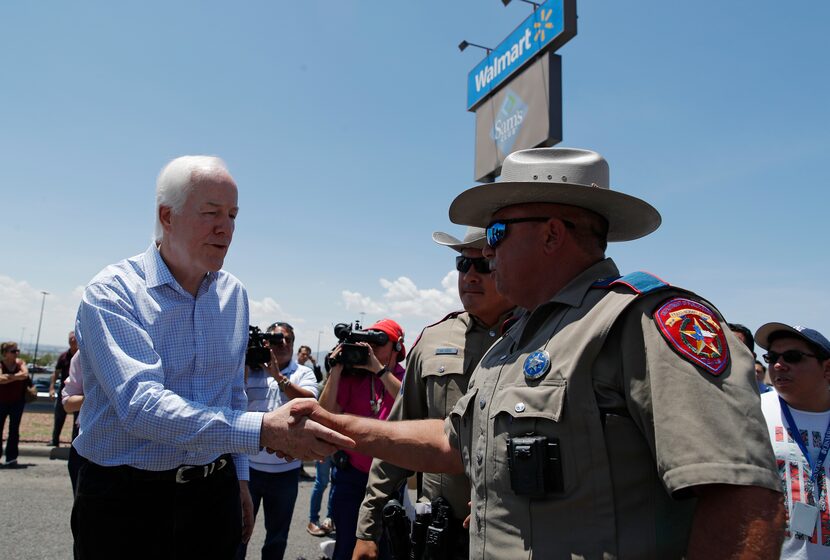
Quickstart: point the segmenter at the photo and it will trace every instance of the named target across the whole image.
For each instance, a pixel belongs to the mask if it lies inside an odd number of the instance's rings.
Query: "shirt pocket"
[[[471,445],[473,430],[473,418],[475,405],[477,401],[476,397],[479,390],[471,388],[467,393],[460,398],[453,409],[449,413],[448,418],[451,427],[448,432],[451,445],[459,449],[465,466],[465,470],[469,470],[471,453]]]
[[[425,360],[422,369],[421,374],[424,381],[426,392],[426,400],[428,413],[431,418],[446,418],[453,409],[455,405],[466,391],[467,380],[464,376],[463,363],[463,356],[455,355],[436,355]]]
[[[565,495],[573,486],[575,479],[573,450],[568,445],[574,441],[564,415],[567,389],[567,381],[559,379],[551,379],[532,387],[524,385],[500,387],[495,394],[493,404],[490,409],[489,420],[492,427],[491,444],[488,449],[494,466],[493,474],[495,486],[512,493],[508,459],[508,439],[531,434],[547,437],[549,443],[558,442],[559,446],[562,482]]]

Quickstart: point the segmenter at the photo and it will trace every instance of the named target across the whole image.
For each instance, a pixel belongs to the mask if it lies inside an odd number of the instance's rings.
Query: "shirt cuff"
[[[230,447],[236,453],[242,453],[254,455],[260,451],[260,434],[264,413],[260,412],[246,412],[235,415],[230,421],[231,431],[231,443]]]
[[[744,486],[756,486],[766,488],[778,492],[782,491],[781,484],[775,472],[761,466],[745,464],[705,463],[678,467],[666,472],[663,476],[664,483],[669,492],[675,495],[684,496],[688,490],[696,486],[712,484],[722,484]]]

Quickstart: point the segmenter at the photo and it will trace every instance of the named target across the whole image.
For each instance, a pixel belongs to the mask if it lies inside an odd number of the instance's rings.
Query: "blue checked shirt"
[[[246,290],[236,278],[224,271],[206,274],[195,297],[178,285],[153,243],[145,253],[104,268],[87,286],[76,318],[76,333],[84,366],[85,400],[80,418],[80,434],[73,444],[82,457],[104,466],[126,465],[153,471],[172,469],[181,465],[199,465],[208,463],[225,453],[233,453],[239,480],[248,480],[248,454],[257,454],[263,413],[247,411],[247,400],[244,390],[244,358],[248,335],[249,314]]]

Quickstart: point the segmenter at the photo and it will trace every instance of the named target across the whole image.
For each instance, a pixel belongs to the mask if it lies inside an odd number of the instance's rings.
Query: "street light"
[[[533,5],[533,11],[535,12],[540,6],[541,5],[537,3],[530,0],[519,0],[525,3]],[[510,4],[512,0],[501,0],[504,6],[506,6]]]
[[[45,297],[50,294],[45,291],[41,291],[42,296],[42,304],[41,308],[36,341],[33,362],[32,361],[33,367],[37,367],[37,357],[42,321],[45,303]]]
[[[488,47],[473,43],[463,40],[458,46],[459,50],[462,52],[470,46],[476,47],[482,49],[486,50],[488,57],[492,50],[492,49]]]
[[[320,344],[321,336],[323,332],[323,330],[319,330],[318,333],[317,347],[316,357],[319,361],[320,348]]]

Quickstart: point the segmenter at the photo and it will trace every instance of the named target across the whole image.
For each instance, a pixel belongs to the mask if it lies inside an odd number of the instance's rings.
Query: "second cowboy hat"
[[[441,245],[447,246],[459,252],[459,253],[465,249],[483,249],[486,244],[486,234],[483,228],[469,226],[465,232],[464,239],[460,240],[450,234],[442,232],[434,232],[432,236],[434,242]]]
[[[609,223],[608,241],[624,241],[640,238],[656,230],[661,222],[660,214],[655,208],[641,199],[610,189],[609,167],[605,159],[594,151],[571,148],[535,148],[511,153],[504,161],[500,181],[472,187],[456,197],[449,208],[449,218],[454,223],[484,227],[489,225],[493,214],[500,209],[512,205],[528,203],[555,203],[585,208],[603,216]]]

